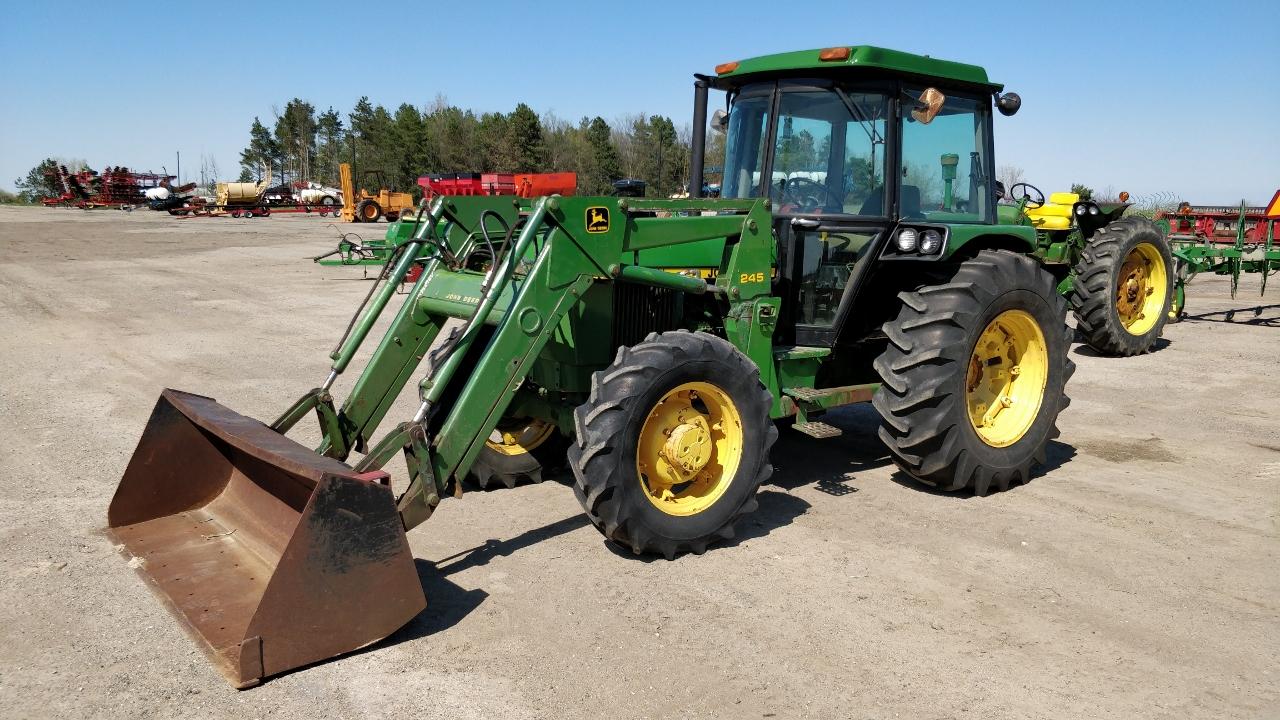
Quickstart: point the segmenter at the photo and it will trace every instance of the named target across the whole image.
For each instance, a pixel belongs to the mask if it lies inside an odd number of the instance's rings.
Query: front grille
[[[613,346],[631,346],[641,342],[650,332],[661,332],[678,328],[681,294],[672,290],[615,282],[613,301]]]

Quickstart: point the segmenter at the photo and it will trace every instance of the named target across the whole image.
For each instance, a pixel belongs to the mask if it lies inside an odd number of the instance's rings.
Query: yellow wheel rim
[[[1037,321],[1027,312],[1020,310],[1006,310],[991,321],[983,331],[973,349],[966,379],[966,396],[970,421],[978,436],[989,446],[1006,447],[1018,441],[1028,431],[1038,415],[1048,377],[1048,353],[1044,335]]]
[[[1134,335],[1143,335],[1153,328],[1164,309],[1167,291],[1167,275],[1163,259],[1157,249],[1149,243],[1140,243],[1127,254],[1119,275],[1116,292],[1116,308],[1122,323],[1127,331]]]
[[[489,448],[505,455],[521,455],[530,452],[545,442],[555,431],[555,426],[550,422],[539,419],[524,419],[502,424],[492,432],[485,445]]]
[[[727,393],[710,383],[690,382],[677,386],[662,396],[649,413],[641,427],[636,456],[637,472],[642,491],[652,504],[666,514],[677,516],[695,515],[714,505],[729,487],[741,461],[744,435],[740,415]]]

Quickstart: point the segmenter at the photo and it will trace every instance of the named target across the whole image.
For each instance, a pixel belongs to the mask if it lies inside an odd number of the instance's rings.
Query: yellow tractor
[[[340,167],[341,188],[344,200],[342,219],[347,222],[364,222],[375,223],[384,217],[390,222],[396,221],[402,212],[412,209],[416,204],[411,193],[396,192],[389,189],[381,172],[374,170],[366,171],[366,177],[372,176],[376,179],[378,190],[374,195],[363,189],[357,193],[354,187],[350,164],[342,163]]]

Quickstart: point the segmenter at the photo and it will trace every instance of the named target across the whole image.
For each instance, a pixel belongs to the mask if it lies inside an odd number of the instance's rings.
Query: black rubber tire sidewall
[[[737,516],[739,508],[758,491],[755,481],[762,463],[768,460],[762,456],[763,439],[768,431],[768,408],[761,412],[759,381],[731,364],[709,358],[687,362],[667,370],[655,378],[649,387],[642,391],[627,420],[619,455],[622,481],[620,491],[624,503],[632,508],[631,517],[647,527],[656,535],[681,541],[694,540],[712,535]],[[725,392],[736,407],[742,421],[743,441],[742,456],[729,486],[713,505],[695,515],[675,516],[662,512],[647,498],[636,468],[637,440],[645,419],[661,397],[675,387],[687,382],[702,382],[711,384]]]
[[[979,319],[969,331],[966,357],[971,357],[977,342],[986,326],[1004,311],[1015,309],[1026,311],[1036,322],[1045,340],[1048,365],[1047,377],[1036,418],[1020,439],[1009,446],[993,447],[980,438],[969,417],[964,374],[958,377],[954,407],[962,416],[959,420],[968,448],[978,459],[981,464],[995,470],[1009,471],[1021,467],[1034,460],[1035,452],[1050,439],[1055,429],[1065,389],[1064,364],[1055,360],[1065,357],[1068,350],[1068,335],[1062,331],[1062,319],[1055,311],[1052,299],[1030,289],[1015,289],[997,296],[985,309]]]
[[[378,222],[381,218],[383,214],[382,209],[376,201],[368,200],[363,200],[355,207],[355,213],[356,217],[360,218],[361,222],[374,223]],[[371,217],[366,217],[366,209],[371,207],[377,210]]]
[[[1167,321],[1169,307],[1173,300],[1174,270],[1171,253],[1168,245],[1155,228],[1151,227],[1132,234],[1121,245],[1121,256],[1118,262],[1123,266],[1124,259],[1129,253],[1141,244],[1150,244],[1156,249],[1165,265],[1165,305],[1158,314],[1158,319],[1151,329],[1141,335],[1134,335],[1124,328],[1116,305],[1113,301],[1110,306],[1111,319],[1125,334],[1133,339],[1133,345],[1149,349],[1160,336]],[[1119,266],[1114,270],[1111,284],[1113,299],[1119,288]]]
[[[1070,303],[1082,335],[1089,346],[1100,353],[1115,356],[1131,356],[1149,351],[1160,336],[1168,319],[1168,310],[1174,299],[1175,269],[1169,244],[1154,223],[1141,218],[1127,217],[1115,221],[1104,228],[1110,232],[1095,235],[1074,269],[1076,286],[1069,294]],[[1155,247],[1164,264],[1166,278],[1165,303],[1152,327],[1141,335],[1132,334],[1123,324],[1115,300],[1119,287],[1121,269],[1128,254],[1141,244],[1149,244]],[[1090,280],[1098,266],[1105,263],[1106,288],[1090,289]],[[1096,243],[1113,238],[1117,244],[1115,252],[1104,258],[1098,256]],[[1103,303],[1101,325],[1094,327],[1097,303]]]

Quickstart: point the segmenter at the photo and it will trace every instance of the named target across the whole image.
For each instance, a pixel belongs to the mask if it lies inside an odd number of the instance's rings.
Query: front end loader
[[[332,354],[329,374],[270,424],[242,416],[205,397],[164,390],[109,509],[109,528],[153,586],[237,687],[376,642],[422,610],[425,602],[404,534],[469,485],[534,476],[544,464],[567,464],[584,513],[609,541],[633,551],[674,558],[730,537],[772,471],[769,455],[780,424],[825,442],[839,442],[841,429],[823,420],[832,408],[870,401],[884,419],[879,433],[895,462],[909,475],[940,490],[985,494],[1025,482],[1046,458],[1071,371],[1065,301],[1037,259],[1034,229],[997,221],[991,113],[1009,102],[981,68],[872,47],[853,46],[783,54],[721,65],[714,76],[695,76],[693,188],[702,188],[709,90],[725,91],[728,114],[715,122],[727,145],[722,198],[652,199],[625,197],[438,197],[402,217],[403,236]],[[386,330],[348,395],[339,405],[333,385],[387,311]],[[405,386],[415,379],[420,403],[412,416],[379,435],[378,428]],[[285,435],[308,416],[315,416],[324,437],[312,450]],[[955,159],[945,187],[926,173],[941,149]],[[415,265],[423,268],[408,294],[396,290]],[[394,480],[384,468],[398,455],[406,462]]]

